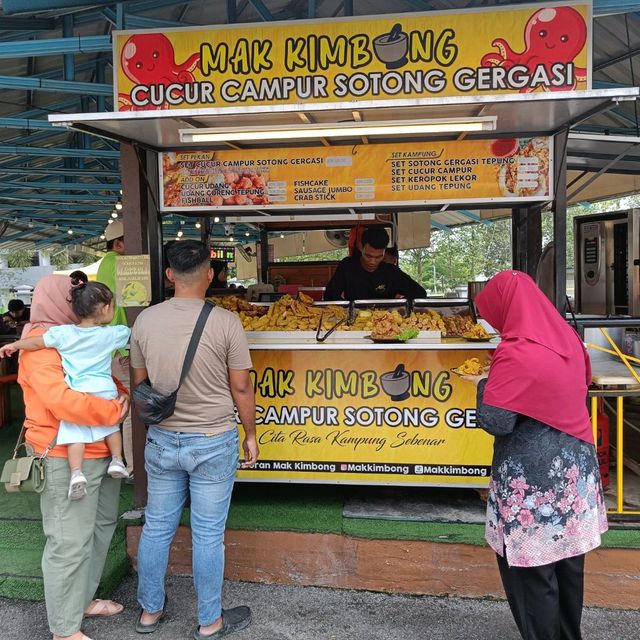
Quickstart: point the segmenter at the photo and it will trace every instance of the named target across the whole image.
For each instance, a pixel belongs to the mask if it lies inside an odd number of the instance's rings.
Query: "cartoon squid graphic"
[[[174,49],[172,43],[165,35],[158,33],[134,34],[126,42],[122,50],[121,59],[121,66],[127,78],[137,85],[161,85],[165,87],[171,84],[196,82],[193,73],[200,61],[200,52],[196,53],[180,64],[176,62]],[[120,93],[119,100],[121,109],[128,110],[135,110],[139,109],[131,101],[130,96]]]
[[[498,52],[488,53],[482,57],[482,66],[500,66],[508,69],[516,65],[525,66],[531,74],[542,64],[550,77],[552,65],[560,63],[566,65],[572,62],[584,47],[587,36],[587,28],[583,17],[572,7],[561,6],[556,8],[546,8],[536,11],[527,22],[524,33],[525,47],[522,52],[515,52],[503,38],[493,39],[492,46],[498,49]],[[563,86],[549,87],[553,91],[575,89],[576,81],[586,81],[588,71],[584,68],[576,67],[574,86]],[[521,89],[521,93],[534,90],[530,87]]]

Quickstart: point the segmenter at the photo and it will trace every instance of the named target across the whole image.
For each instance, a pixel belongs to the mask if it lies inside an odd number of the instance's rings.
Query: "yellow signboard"
[[[158,31],[114,32],[114,97],[117,111],[357,101],[387,99],[396,100],[435,97],[566,90],[585,90],[591,87],[591,2],[558,2],[461,11],[414,13],[340,19],[202,27]]]
[[[521,139],[469,140],[402,144],[232,151],[192,151],[163,153],[161,160],[161,210],[174,211],[262,208],[271,209],[343,206],[358,207],[394,204],[435,204],[442,203],[536,201],[548,199],[552,196],[552,143],[547,137]]]
[[[239,479],[266,480],[469,486],[487,486],[492,456],[492,438],[477,425],[475,414],[476,387],[449,372],[470,357],[487,358],[487,352],[480,350],[347,350],[291,350],[252,350],[253,377],[256,394],[258,439],[261,451],[260,459],[255,469],[239,471]]]
[[[151,282],[150,259],[149,255],[135,255],[133,256],[117,256],[116,261],[116,278],[115,285],[116,305],[122,307],[136,307],[149,306],[151,299]]]

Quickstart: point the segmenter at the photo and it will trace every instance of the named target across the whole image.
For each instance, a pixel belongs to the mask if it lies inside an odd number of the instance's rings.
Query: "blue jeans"
[[[236,429],[213,436],[195,433],[178,433],[155,427],[149,427],[145,449],[145,468],[148,475],[148,501],[145,513],[145,521],[138,549],[138,602],[146,612],[154,613],[162,610],[165,597],[164,580],[168,563],[170,546],[178,526],[187,495],[190,494],[194,581],[198,602],[198,619],[201,626],[212,624],[221,614],[221,596],[224,568],[224,530],[239,457],[239,437]]]

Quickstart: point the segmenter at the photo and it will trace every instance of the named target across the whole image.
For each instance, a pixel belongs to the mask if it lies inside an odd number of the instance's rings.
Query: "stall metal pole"
[[[567,179],[566,158],[568,134],[568,130],[564,130],[554,136],[554,149],[555,197],[553,206],[554,256],[554,270],[555,292],[554,303],[558,311],[563,315],[566,308],[566,254],[567,232]]]
[[[131,144],[121,143],[120,152],[123,198],[123,215],[125,255],[143,255],[149,252],[149,191],[143,170],[146,164],[146,156],[138,156],[138,150]],[[132,431],[133,462],[135,478],[135,506],[143,506],[146,500],[147,478],[144,469],[144,451],[146,432],[145,426],[138,417],[136,412],[131,410]],[[128,325],[131,327],[142,310],[140,307],[126,307]]]
[[[617,490],[617,513],[623,513],[624,509],[624,447],[623,438],[624,420],[623,395],[617,396],[616,417],[616,468]]]
[[[201,235],[201,242],[207,246],[208,246],[209,241],[211,233],[211,220],[209,217],[205,217],[199,219],[201,225],[200,229]]]
[[[269,248],[268,237],[268,232],[265,230],[260,230],[260,263],[259,268],[260,282],[264,284],[268,283]]]
[[[541,207],[531,207],[529,208],[518,208],[512,210],[512,260],[513,268],[522,271],[535,278],[537,266],[542,252],[542,238]]]

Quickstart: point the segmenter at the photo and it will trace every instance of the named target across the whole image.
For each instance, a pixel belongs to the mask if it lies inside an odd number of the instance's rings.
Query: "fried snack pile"
[[[473,324],[469,329],[462,334],[464,338],[490,338],[490,335],[481,324]]]
[[[460,375],[471,375],[473,376],[482,374],[484,370],[486,365],[477,358],[473,357],[468,359],[454,370]]]
[[[396,310],[390,312],[380,311],[373,312],[373,326],[371,336],[377,339],[394,339],[402,330],[404,317]]]
[[[363,310],[359,310],[355,312],[355,316],[353,324],[349,326],[350,325],[345,324],[338,328],[340,330],[363,331],[370,331],[373,329],[374,313],[380,313],[375,311]]]
[[[474,324],[472,317],[469,315],[454,315],[450,316],[444,316],[442,319],[445,327],[445,331],[443,331],[443,335],[450,336],[458,336],[462,335],[471,328]]]
[[[442,335],[446,335],[446,324],[442,316],[437,312],[433,310],[425,310],[417,313],[413,312],[406,318],[403,321],[402,328],[415,328],[421,331],[441,331]]]
[[[270,306],[265,314],[259,317],[253,316],[244,311],[238,311],[245,331],[316,331],[322,315],[322,328],[326,330],[347,317],[347,312],[344,308],[332,305],[324,307],[313,306],[313,299],[303,294],[299,294],[298,300],[287,294]]]
[[[321,317],[323,330],[328,330],[340,321],[346,321],[348,312],[347,308],[335,305],[315,306],[312,298],[301,293],[295,299],[287,294],[268,307],[250,304],[241,296],[228,296],[213,298],[216,304],[239,315],[245,331],[316,331]],[[440,331],[443,336],[460,335],[465,331],[471,331],[475,324],[469,315],[443,316],[434,310],[428,309],[413,312],[405,318],[398,310],[369,310],[363,309],[355,311],[352,325],[344,322],[337,330],[344,331],[369,331],[374,338],[393,338],[402,331],[415,328],[419,331]]]
[[[261,316],[267,313],[269,307],[263,306],[253,305],[246,301],[242,296],[222,296],[210,298],[216,305],[240,315],[242,313],[246,316],[254,317],[257,316]]]

